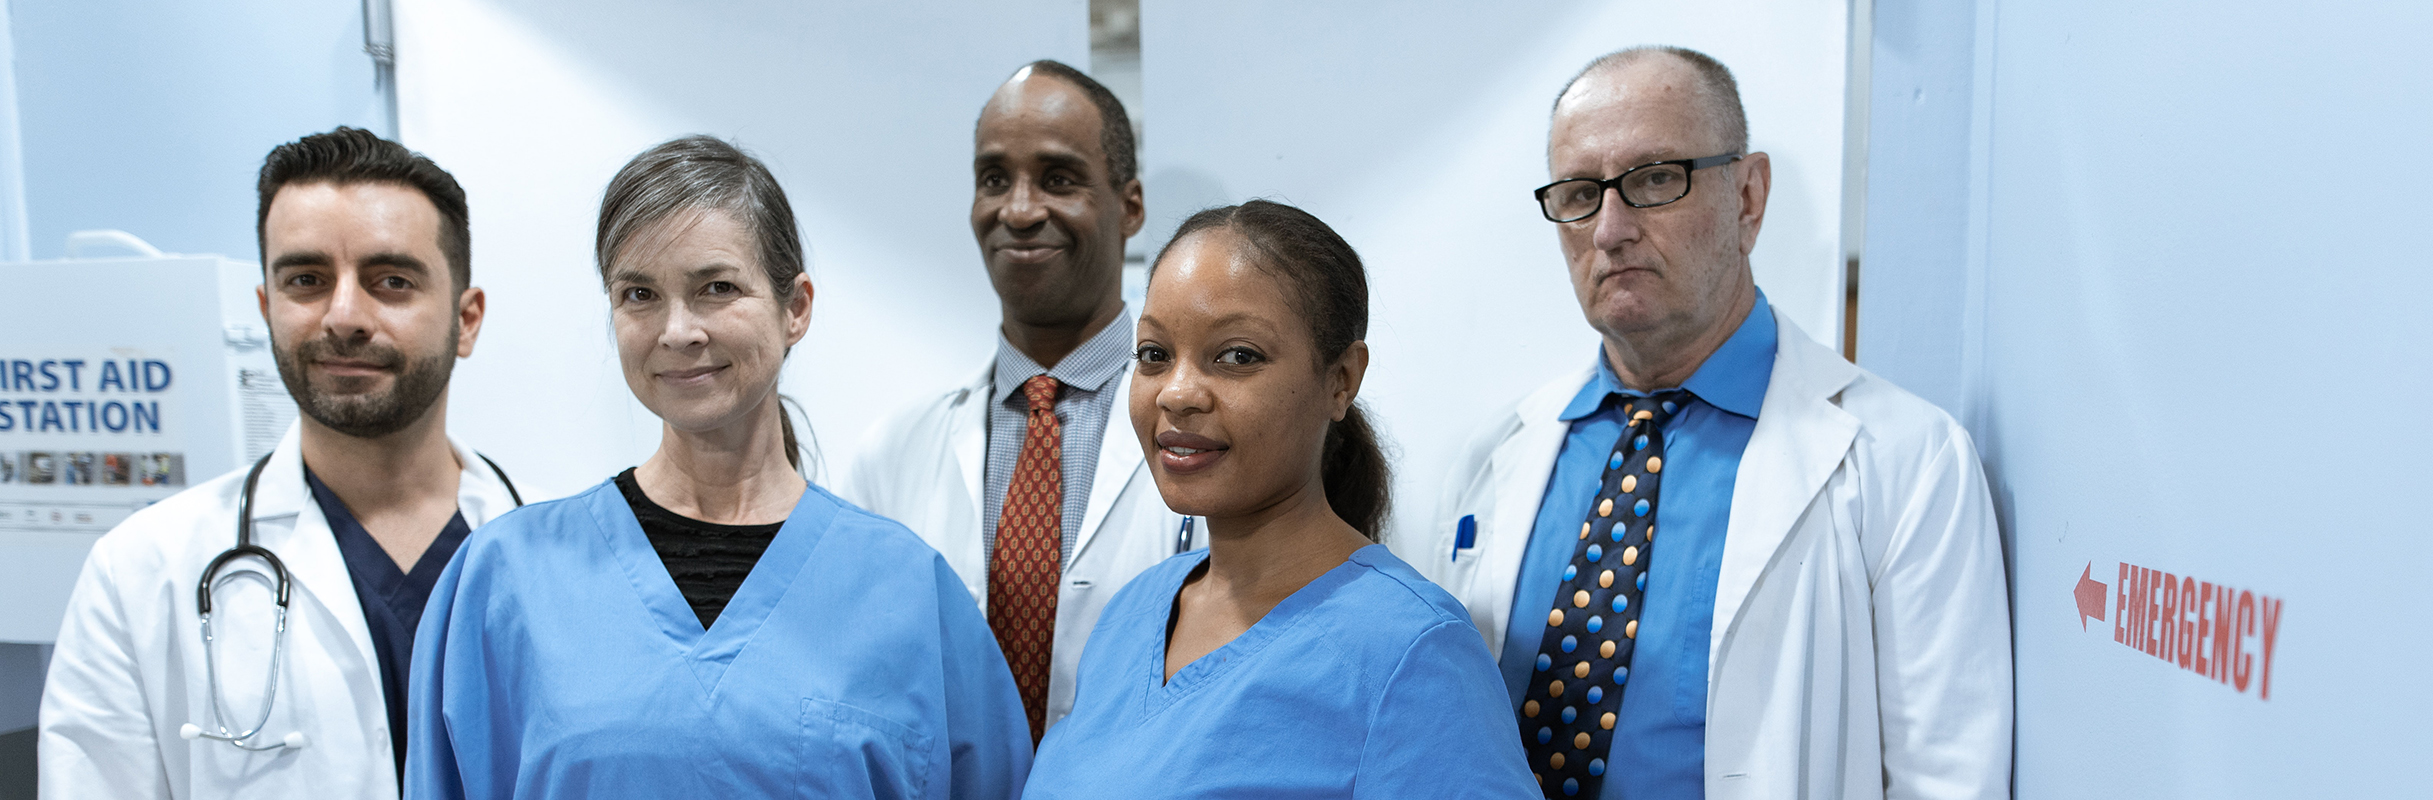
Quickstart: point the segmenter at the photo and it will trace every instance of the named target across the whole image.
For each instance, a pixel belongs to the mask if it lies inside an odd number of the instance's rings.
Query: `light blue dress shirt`
[[[1606,799],[1703,798],[1704,728],[1713,610],[1736,474],[1765,395],[1776,352],[1777,325],[1761,292],[1743,324],[1681,387],[1696,396],[1664,428],[1666,469],[1656,512],[1663,531],[1662,546],[1652,551],[1636,650],[1607,761],[1612,765],[1599,796]],[[1518,708],[1531,677],[1564,566],[1572,559],[1577,532],[1600,488],[1606,461],[1624,428],[1622,400],[1650,394],[1625,388],[1599,349],[1596,375],[1559,415],[1570,424],[1525,551],[1500,662],[1512,706]]]
[[[1115,409],[1114,391],[1123,372],[1132,367],[1135,322],[1127,309],[1051,368],[1041,367],[1002,335],[992,369],[982,517],[983,559],[991,559],[1004,504],[1028,430],[1028,401],[1021,390],[1025,381],[1045,373],[1066,386],[1053,405],[1060,422],[1061,525],[1060,550],[1066,566],[1073,562],[1105,433],[1114,414],[1129,412]],[[1129,437],[1128,417],[1117,435]]]
[[[1100,617],[1082,658],[1074,711],[1045,735],[1023,794],[1027,800],[1067,800],[1183,798],[1227,800],[1462,798],[1521,800],[1538,797],[1509,708],[1496,691],[1494,664],[1460,603],[1380,545],[1371,544],[1285,599],[1241,635],[1165,678],[1166,644],[1177,591],[1210,555],[1203,549],[1175,556],[1140,574],[1116,594]]]

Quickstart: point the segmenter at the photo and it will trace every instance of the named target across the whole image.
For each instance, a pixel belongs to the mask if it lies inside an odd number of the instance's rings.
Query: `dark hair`
[[[780,302],[792,301],[795,278],[805,273],[805,260],[796,220],[782,188],[763,163],[735,145],[714,137],[696,134],[667,141],[638,154],[615,175],[606,188],[600,210],[595,247],[596,263],[604,285],[610,278],[612,261],[625,243],[646,228],[684,211],[711,210],[724,211],[746,226],[757,243],[758,260]],[[782,394],[779,409],[786,455],[791,466],[802,468],[801,449]]]
[[[292,184],[325,182],[341,185],[364,183],[397,183],[419,190],[441,215],[438,242],[459,295],[470,286],[470,238],[466,196],[454,177],[427,158],[363,129],[342,126],[326,133],[312,134],[274,148],[266,158],[258,177],[257,245],[268,264],[265,230],[273,199],[282,187]]]
[[[1680,47],[1651,45],[1629,48],[1609,53],[1594,60],[1566,83],[1555,99],[1555,107],[1559,109],[1562,99],[1582,79],[1599,72],[1624,66],[1657,55],[1668,55],[1683,61],[1691,68],[1699,83],[1697,101],[1709,124],[1733,151],[1745,153],[1749,150],[1746,114],[1737,91],[1736,81],[1727,67],[1712,57],[1698,51]]]
[[[1089,99],[1099,112],[1101,125],[1100,144],[1105,154],[1113,186],[1118,190],[1137,177],[1136,143],[1135,134],[1128,116],[1120,100],[1106,87],[1075,68],[1053,59],[1043,59],[1024,65],[1027,69],[1052,76],[1074,85]]]
[[[1293,284],[1287,295],[1298,299],[1296,311],[1309,325],[1321,369],[1342,356],[1352,343],[1364,339],[1368,317],[1368,295],[1364,269],[1356,251],[1325,223],[1296,207],[1263,200],[1252,200],[1239,205],[1202,210],[1185,220],[1159,254],[1158,262],[1178,242],[1200,232],[1230,230],[1249,245],[1258,268]],[[1329,426],[1321,460],[1321,474],[1327,500],[1335,513],[1374,542],[1380,540],[1389,507],[1390,470],[1382,445],[1357,400],[1342,419]]]

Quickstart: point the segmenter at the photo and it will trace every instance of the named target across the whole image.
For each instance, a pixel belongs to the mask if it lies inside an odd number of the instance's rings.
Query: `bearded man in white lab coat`
[[[1144,209],[1129,118],[1112,92],[1066,64],[1040,60],[1016,70],[983,107],[975,135],[975,190],[970,221],[1002,312],[995,357],[965,384],[893,416],[871,432],[840,482],[844,497],[910,528],[940,552],[982,604],[1022,695],[1035,740],[1070,711],[1082,648],[1107,600],[1139,572],[1189,547],[1198,534],[1163,504],[1122,401],[1130,392],[1134,321],[1121,297],[1124,242],[1144,224]]]
[[[1463,452],[1447,483],[1434,534],[1405,543],[1406,558],[1464,601],[1502,667],[1522,742],[1548,798],[1970,798],[2008,795],[2012,689],[2003,559],[1984,476],[1967,433],[1939,409],[1840,358],[1769,307],[1749,268],[1771,188],[1768,155],[1748,152],[1745,119],[1730,71],[1704,54],[1672,48],[1636,48],[1595,61],[1557,96],[1548,151],[1552,183],[1539,191],[1587,320],[1603,337],[1596,358],[1495,415]]]
[[[141,509],[95,543],[73,592],[47,677],[40,715],[38,786],[45,798],[315,797],[396,799],[406,737],[402,725],[412,637],[430,587],[468,532],[518,504],[503,472],[445,434],[447,387],[455,359],[470,356],[486,311],[484,292],[470,285],[467,207],[461,187],[433,162],[362,130],[341,128],[274,148],[259,177],[258,233],[266,270],[258,296],[281,375],[303,416],[264,460]],[[201,575],[236,539],[250,483],[250,540],[283,564],[292,580],[283,588],[270,559],[250,554],[221,567],[208,588],[210,645],[202,639]],[[276,633],[281,592],[288,594],[283,649]]]

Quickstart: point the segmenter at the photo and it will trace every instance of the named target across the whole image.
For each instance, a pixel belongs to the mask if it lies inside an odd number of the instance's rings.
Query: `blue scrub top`
[[[1705,722],[1714,603],[1737,473],[1769,383],[1777,347],[1777,326],[1761,291],[1743,324],[1680,386],[1694,396],[1665,426],[1665,474],[1656,514],[1663,530],[1662,545],[1652,550],[1636,646],[1607,761],[1612,765],[1599,793],[1605,800],[1703,797]],[[1623,400],[1650,394],[1625,388],[1600,349],[1595,376],[1559,415],[1571,425],[1548,485],[1526,549],[1499,662],[1513,709],[1521,705],[1562,579],[1578,541],[1576,535],[1600,489],[1607,460],[1625,427]]]
[[[853,507],[811,485],[714,624],[704,630],[614,483],[604,483],[575,497],[525,506],[486,525],[469,538],[435,587],[415,648],[406,798],[636,797],[1011,798],[1019,793],[1031,757],[1028,725],[1014,682],[976,603],[944,559],[901,525]]]
[[[1082,657],[1073,712],[1046,734],[1024,793],[1034,800],[1101,798],[1538,798],[1489,654],[1460,604],[1381,546],[1371,545],[1290,596],[1238,638],[1164,679],[1167,630],[1177,591],[1208,558],[1206,549],[1178,555],[1136,576],[1105,608]]]

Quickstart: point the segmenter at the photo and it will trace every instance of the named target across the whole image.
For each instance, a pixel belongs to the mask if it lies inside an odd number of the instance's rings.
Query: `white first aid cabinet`
[[[258,264],[219,257],[163,254],[121,231],[87,231],[70,236],[67,260],[0,264],[0,399],[0,642],[47,644],[55,639],[70,592],[94,541],[134,511],[260,457],[275,445],[297,413],[279,378],[255,297],[262,276]],[[104,248],[133,252],[135,257],[78,258],[82,254]]]

